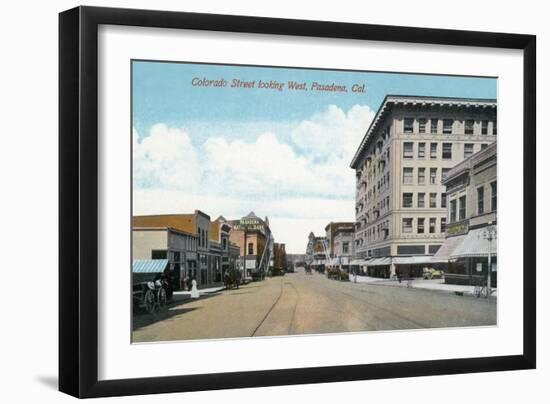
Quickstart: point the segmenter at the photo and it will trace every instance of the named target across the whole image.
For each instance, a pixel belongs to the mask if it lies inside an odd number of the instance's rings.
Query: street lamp
[[[492,243],[497,237],[497,232],[495,226],[489,225],[482,231],[480,237],[487,240],[489,244],[488,253],[488,263],[487,286],[487,292],[488,290],[487,296],[489,296],[491,291],[491,282],[492,248]]]

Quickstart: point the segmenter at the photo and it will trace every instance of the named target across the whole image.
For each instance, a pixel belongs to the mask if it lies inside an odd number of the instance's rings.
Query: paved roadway
[[[316,274],[308,275],[301,271],[245,285],[238,289],[227,290],[194,300],[174,305],[164,312],[156,315],[139,314],[134,317],[133,342],[282,335],[307,334],[354,331],[395,330],[442,327],[496,325],[496,301],[441,292],[329,280],[324,275]]]

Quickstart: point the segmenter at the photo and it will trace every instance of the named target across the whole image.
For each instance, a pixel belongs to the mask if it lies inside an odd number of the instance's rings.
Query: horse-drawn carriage
[[[234,268],[226,271],[224,275],[224,286],[228,289],[235,288],[233,287],[239,288],[239,286],[241,282],[241,272],[238,268]]]
[[[166,308],[167,302],[172,299],[173,292],[173,288],[170,281],[171,280],[169,267],[167,259],[158,259],[154,260],[134,260],[132,269],[133,281],[133,303],[134,309],[143,309],[148,313],[153,313],[158,310],[162,310]]]

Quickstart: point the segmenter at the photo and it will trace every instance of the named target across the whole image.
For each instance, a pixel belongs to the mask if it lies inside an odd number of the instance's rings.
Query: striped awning
[[[461,246],[465,239],[467,235],[458,235],[460,236],[451,237],[447,238],[442,246],[432,258],[432,263],[436,263],[447,262],[451,257],[457,248]]]
[[[382,257],[378,258],[375,258],[371,260],[367,263],[367,266],[380,266],[391,265],[391,257]]]
[[[133,260],[132,273],[162,273],[166,268],[168,264],[168,259],[154,259],[150,260]]]
[[[489,241],[482,236],[486,228],[477,228],[479,229],[470,230],[466,236],[462,244],[457,247],[451,255],[451,258],[478,257],[487,257],[489,253]],[[497,256],[497,241],[496,239],[491,242],[491,256]],[[494,226],[496,236],[496,226]]]
[[[428,264],[432,262],[432,256],[411,256],[407,257],[394,257],[393,259],[393,263],[396,264]]]

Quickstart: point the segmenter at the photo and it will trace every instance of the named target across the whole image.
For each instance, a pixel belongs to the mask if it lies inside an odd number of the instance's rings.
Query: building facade
[[[221,264],[221,270],[219,275],[223,281],[225,273],[235,269],[238,265],[238,261],[240,253],[239,246],[230,240],[230,236],[231,226],[222,215],[210,224],[210,237],[214,246],[219,245]]]
[[[496,100],[434,97],[402,96],[387,95],[360,144],[351,164],[356,173],[355,258],[367,260],[368,275],[390,277],[398,270],[413,276],[418,275],[431,256],[435,254],[444,242],[447,222],[447,196],[442,180],[455,165],[494,142],[497,134],[496,114],[497,110]]]
[[[329,252],[328,241],[326,237],[320,237],[316,236],[311,231],[308,237],[308,242],[306,247],[305,262],[309,267],[319,272],[324,272],[326,267],[329,263]]]
[[[476,153],[453,168],[443,182],[446,187],[447,201],[447,216],[446,239],[443,246],[434,257],[434,260],[445,263],[445,283],[471,284],[487,278],[489,267],[489,254],[491,263],[491,285],[496,287],[497,277],[497,146],[496,142],[480,152]]]
[[[267,217],[263,220],[257,216],[251,211],[248,215],[240,219],[227,221],[231,228],[229,233],[230,241],[239,246],[240,252],[241,267],[243,271],[244,278],[263,279],[268,272],[273,260],[273,246],[274,240],[269,225],[269,221]]]
[[[325,227],[325,237],[326,237],[329,254],[331,258],[335,257],[335,237],[338,230],[343,229],[353,229],[354,222],[329,222]]]
[[[333,264],[349,272],[351,261],[354,255],[354,239],[355,231],[352,223],[352,226],[346,227],[339,227],[335,232],[333,237],[334,243],[334,253]]]
[[[283,274],[287,271],[288,267],[288,263],[286,251],[286,247],[284,243],[274,243],[273,265],[271,272],[274,275],[279,275]]]
[[[132,250],[133,260],[169,259],[169,270],[172,289],[176,290],[184,288],[184,279],[189,276],[196,276],[196,270],[198,263],[198,256],[197,252],[198,240],[197,235],[169,227],[133,227],[132,232]]]
[[[219,240],[212,240],[210,216],[198,209],[194,213],[186,214],[151,215],[133,216],[132,220],[133,236],[133,259],[142,259],[150,252],[150,258],[157,259],[164,258],[169,260],[180,289],[185,278],[195,279],[201,288],[220,285],[223,280],[222,265],[223,252],[221,246],[224,238],[217,233]],[[155,233],[154,230],[167,232],[166,238],[160,233]]]

